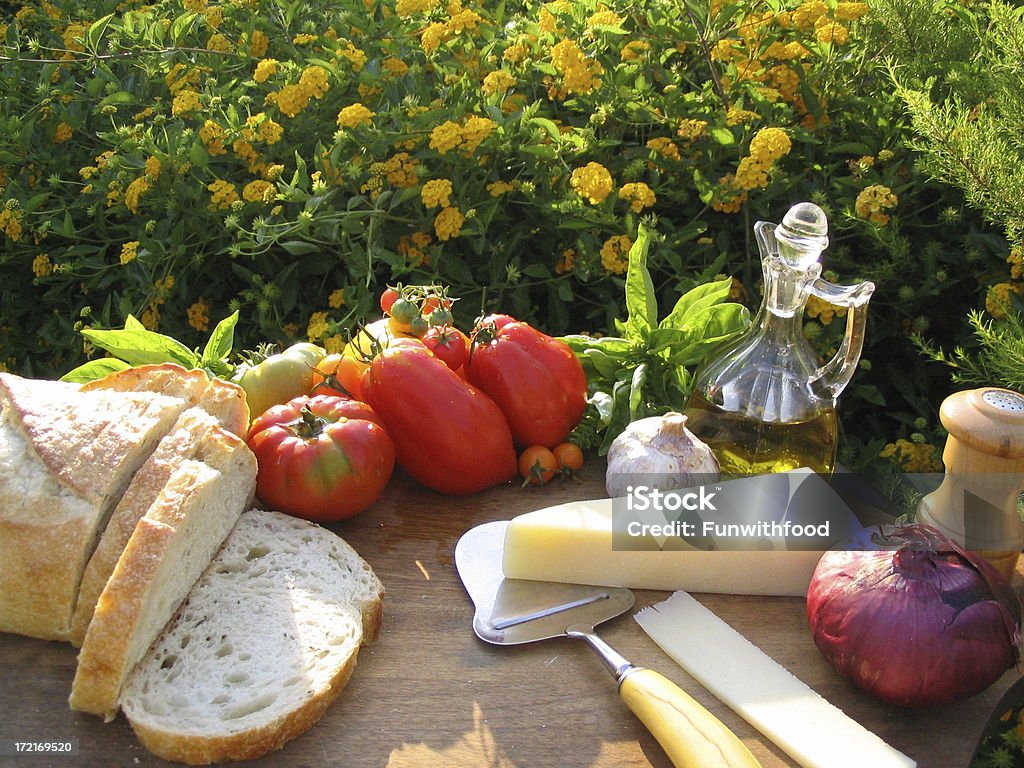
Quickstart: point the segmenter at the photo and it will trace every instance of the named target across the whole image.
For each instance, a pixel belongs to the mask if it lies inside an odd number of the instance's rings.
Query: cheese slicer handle
[[[653,670],[633,665],[594,632],[591,625],[577,624],[566,628],[566,636],[584,640],[598,655],[618,682],[620,697],[659,743],[676,768],[763,768],[743,743],[726,725],[669,679]]]
[[[620,679],[619,691],[622,699],[660,744],[676,768],[761,768],[760,764],[743,743],[726,725],[674,683],[656,671],[635,666]]]

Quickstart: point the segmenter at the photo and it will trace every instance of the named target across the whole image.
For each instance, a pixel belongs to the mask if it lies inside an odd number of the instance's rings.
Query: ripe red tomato
[[[521,446],[542,445],[551,448],[563,442],[580,421],[586,405],[587,381],[582,366],[570,348],[563,342],[546,335],[525,323],[512,320],[506,316],[492,316],[482,320],[478,325],[466,370],[468,381],[488,394],[498,405],[507,418],[517,445]]]
[[[468,339],[461,331],[450,326],[433,326],[426,331],[422,338],[423,343],[453,371],[457,371],[466,363],[468,356]]]
[[[392,307],[394,303],[401,295],[398,289],[391,287],[387,287],[382,293],[379,301],[382,312],[389,315]]]
[[[409,475],[431,489],[450,494],[470,494],[510,480],[516,473],[516,456],[509,426],[500,410],[491,399],[461,378],[419,340],[396,339],[371,363],[363,378],[363,393],[366,400],[383,420],[395,443],[398,461]]]
[[[395,449],[382,421],[369,405],[352,399],[322,395],[297,397],[285,404],[272,407],[254,421],[247,436],[247,442],[257,459],[258,468],[256,494],[262,502],[283,512],[315,522],[332,522],[352,517],[372,505],[378,498],[392,475],[395,462]]]

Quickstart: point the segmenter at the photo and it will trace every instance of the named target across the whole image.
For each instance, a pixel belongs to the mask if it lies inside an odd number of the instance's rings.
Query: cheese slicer
[[[504,578],[501,564],[506,522],[500,521],[480,525],[463,534],[455,548],[456,568],[476,609],[473,621],[474,632],[481,640],[498,645],[514,645],[563,636],[582,639],[595,651],[617,682],[620,697],[656,738],[676,768],[761,768],[742,741],[709,711],[665,677],[653,670],[633,665],[595,633],[594,626],[628,611],[635,603],[631,590]]]

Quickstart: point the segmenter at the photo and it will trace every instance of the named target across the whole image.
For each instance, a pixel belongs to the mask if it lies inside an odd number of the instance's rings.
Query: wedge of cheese
[[[705,511],[671,520],[664,511],[654,514],[627,509],[624,498],[573,502],[545,508],[514,518],[507,527],[503,555],[503,575],[512,578],[658,590],[757,595],[805,596],[814,568],[824,550],[861,525],[843,501],[821,477],[806,471],[728,481],[693,492],[691,501],[715,499]],[[805,529],[808,524],[830,521],[830,537],[795,538],[778,532]],[[717,534],[704,535],[704,523],[720,524]],[[682,528],[684,521],[690,527],[688,535]]]

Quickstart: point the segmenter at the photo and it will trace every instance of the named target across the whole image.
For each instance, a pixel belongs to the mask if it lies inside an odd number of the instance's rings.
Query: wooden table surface
[[[671,766],[655,741],[617,698],[614,682],[593,653],[580,642],[562,638],[518,647],[494,647],[477,640],[471,629],[473,609],[454,568],[453,549],[460,535],[474,525],[562,502],[603,496],[603,462],[592,459],[580,477],[529,490],[509,485],[467,498],[445,498],[398,475],[376,506],[356,519],[334,526],[373,567],[387,588],[382,630],[376,643],[363,649],[350,684],[317,725],[279,752],[253,764],[289,767],[400,768],[664,768]],[[698,595],[701,601],[811,687],[926,768],[965,768],[988,715],[1017,675],[1012,670],[986,692],[956,705],[923,712],[904,712],[866,697],[837,675],[819,654],[807,630],[802,599]],[[77,652],[68,645],[0,634],[0,742],[77,740],[78,752],[75,756],[5,757],[0,749],[0,766],[168,766],[139,746],[123,717],[109,723],[67,709]],[[634,663],[654,668],[677,682],[734,730],[766,768],[797,765],[674,664],[627,614],[601,625],[599,633]],[[640,591],[635,610],[666,598],[668,593]]]

